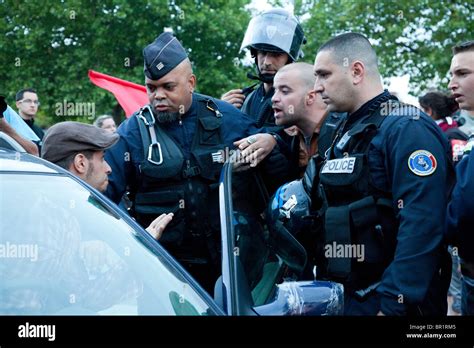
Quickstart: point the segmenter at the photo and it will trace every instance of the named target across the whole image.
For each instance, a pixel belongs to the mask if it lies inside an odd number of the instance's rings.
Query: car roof
[[[68,172],[45,160],[35,156],[25,153],[9,150],[4,148],[0,148],[0,172],[15,172],[34,173],[57,174],[65,174]]]

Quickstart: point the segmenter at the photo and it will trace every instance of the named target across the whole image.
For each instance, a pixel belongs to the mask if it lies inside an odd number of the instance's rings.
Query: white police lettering
[[[322,170],[321,173],[332,173],[330,174],[339,173],[349,173],[347,174],[353,173],[356,159],[355,157],[345,157],[347,158],[336,159],[327,161]]]
[[[23,338],[46,338],[50,341],[55,341],[55,324],[47,325],[48,324],[43,325],[31,324],[27,322],[23,325],[19,325],[18,330],[18,337]]]

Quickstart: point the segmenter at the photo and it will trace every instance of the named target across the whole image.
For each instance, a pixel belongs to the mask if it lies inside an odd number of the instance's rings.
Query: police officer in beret
[[[232,149],[235,141],[257,132],[254,122],[230,104],[194,92],[196,79],[185,49],[172,34],[165,32],[143,50],[145,82],[150,103],[138,111],[118,128],[119,142],[106,153],[106,159],[112,169],[106,194],[114,201],[118,203],[127,189],[133,204],[133,215],[142,226],[147,226],[154,217],[163,213],[174,213],[174,218],[163,234],[160,240],[167,250],[183,264],[205,289],[211,293],[220,271],[219,261],[220,233],[218,195],[218,181],[227,148]]]
[[[375,51],[366,37],[357,33],[345,33],[331,39],[320,47],[315,58],[314,71],[316,77],[315,90],[320,93],[329,110],[348,113],[332,123],[326,131],[332,131],[331,142],[319,160],[319,174],[313,183],[313,190],[322,228],[318,250],[319,254],[317,272],[318,278],[340,281],[345,287],[345,315],[446,315],[447,309],[446,301],[450,275],[450,260],[444,240],[445,207],[454,178],[449,145],[441,130],[429,117],[415,107],[402,104],[383,88]]]

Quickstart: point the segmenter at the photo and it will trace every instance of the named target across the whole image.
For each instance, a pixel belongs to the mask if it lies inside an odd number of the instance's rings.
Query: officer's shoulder
[[[392,104],[386,103],[382,104],[380,112],[381,116],[386,117],[386,120],[383,122],[381,127],[385,128],[402,127],[409,126],[416,122],[416,124],[426,126],[432,127],[434,123],[431,118],[427,115],[421,110],[415,106],[409,104],[401,103],[396,103]]]
[[[137,111],[128,118],[121,123],[117,129],[117,133],[122,137],[128,137],[132,134],[135,134],[138,130],[138,121],[137,116],[139,113],[139,111]]]

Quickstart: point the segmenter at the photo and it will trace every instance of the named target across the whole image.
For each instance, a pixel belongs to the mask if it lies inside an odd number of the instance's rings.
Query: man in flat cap
[[[114,202],[119,202],[128,188],[133,205],[132,214],[141,225],[146,226],[156,214],[174,212],[174,218],[163,234],[160,242],[183,264],[205,289],[211,292],[220,273],[219,257],[220,233],[218,195],[218,182],[226,148],[233,148],[233,142],[257,132],[254,122],[230,104],[207,96],[195,93],[196,79],[185,49],[172,34],[165,32],[143,50],[145,82],[150,103],[138,111],[118,128],[119,142],[106,153],[106,158],[113,170],[109,177],[110,183],[106,193]]]
[[[99,191],[104,192],[108,185],[108,175],[112,172],[110,167],[104,158],[104,152],[119,141],[118,134],[108,132],[95,126],[77,122],[68,121],[56,124],[48,130],[43,140],[42,157],[47,160],[69,171]],[[166,226],[172,218],[172,214],[162,214],[145,229],[158,240]]]

